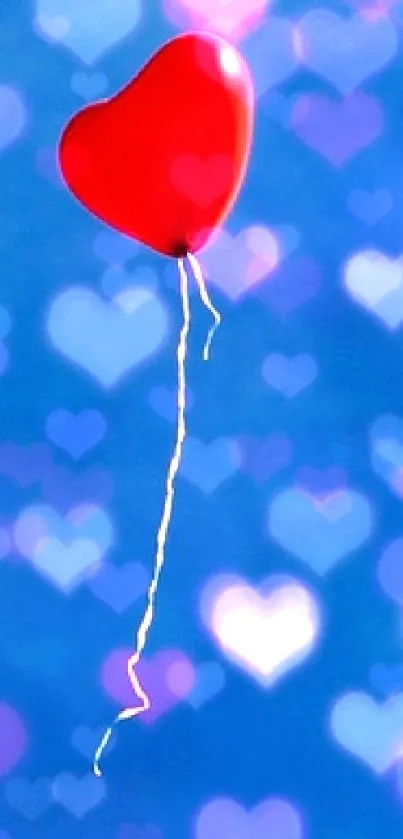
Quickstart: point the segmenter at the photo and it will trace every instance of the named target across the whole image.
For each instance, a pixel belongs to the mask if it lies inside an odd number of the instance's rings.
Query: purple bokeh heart
[[[393,209],[394,200],[390,192],[383,189],[379,189],[372,191],[361,189],[363,190],[353,190],[348,197],[347,204],[350,211],[353,215],[368,226],[373,227]]]
[[[268,19],[257,31],[247,38],[243,47],[243,53],[251,69],[254,80],[256,94],[258,98],[268,90],[281,83],[295,73],[299,62],[294,49],[294,23],[285,16],[270,15]]]
[[[7,801],[10,806],[17,811],[26,819],[33,822],[50,809],[52,804],[51,781],[46,778],[39,778],[32,782],[24,778],[12,778],[7,784],[5,792]]]
[[[67,811],[72,815],[79,819],[83,818],[92,810],[101,803],[106,796],[106,786],[102,778],[97,778],[92,774],[88,774],[83,777],[79,778],[70,773],[62,773],[56,777],[52,786],[52,791],[54,799]]]
[[[335,167],[342,166],[359,152],[373,143],[381,135],[383,128],[383,113],[381,105],[376,99],[361,91],[357,91],[341,101],[332,99],[320,94],[304,94],[297,100],[292,112],[291,123],[296,134],[305,144],[324,157]]]
[[[284,468],[288,465],[292,457],[293,450],[291,441],[283,433],[274,433],[262,440],[246,435],[239,438],[236,440],[240,453],[240,469],[247,474],[258,484],[262,483]]]
[[[6,442],[0,446],[0,473],[22,488],[26,489],[35,483],[44,479],[51,473],[54,463],[51,448],[45,443],[35,443],[27,446],[23,446],[10,442]]]
[[[112,475],[104,469],[94,466],[83,472],[76,473],[64,467],[55,467],[42,482],[43,496],[45,502],[56,508],[60,512],[65,512],[77,504],[85,502],[101,506],[109,505],[114,493],[114,483]]]
[[[276,839],[303,839],[303,829],[300,815],[292,805],[283,799],[272,798],[264,801],[248,812],[239,804],[231,799],[217,798],[205,806],[197,818],[195,833],[195,839],[222,839],[226,837],[230,839]]]
[[[252,292],[256,287],[263,283],[278,265],[281,259],[279,237],[266,227],[257,225],[242,229],[236,236],[223,229],[216,233],[209,246],[201,255],[200,260],[203,271],[211,284],[215,285],[233,302]]]
[[[312,298],[321,290],[322,276],[320,265],[309,257],[296,255],[289,258],[271,275],[270,282],[260,288],[257,296],[279,317],[284,318],[290,315],[302,305]]]
[[[211,662],[206,662],[198,667],[195,673],[195,682],[194,687],[187,699],[188,703],[196,710],[200,709],[204,704],[212,699],[219,694],[224,687],[226,681],[225,672],[221,665],[213,661]]]
[[[269,0],[233,0],[221,2],[217,0],[163,0],[162,4],[165,18],[176,27],[187,30],[192,29],[215,32],[235,42],[246,37],[248,33],[255,30],[264,17]]]
[[[369,21],[364,15],[357,14],[349,17],[340,16],[329,9],[310,9],[301,19],[296,26],[295,41],[298,56],[310,69],[335,86],[342,95],[349,94],[375,73],[379,72],[393,57],[398,47],[398,38],[396,30],[389,16],[380,14]]]
[[[311,385],[317,377],[317,365],[315,359],[311,356],[307,354],[301,354],[291,357],[276,353],[271,355],[266,358],[263,364],[262,369],[263,378],[270,387],[278,391],[290,400]]]
[[[147,589],[149,578],[147,570],[140,562],[129,562],[119,568],[109,562],[105,562],[100,568],[95,575],[89,582],[89,587],[95,596],[109,605],[116,613],[121,614],[133,604],[135,600],[144,595]]]
[[[100,412],[93,410],[85,410],[75,415],[69,411],[61,409],[51,413],[46,424],[46,431],[49,439],[67,452],[74,460],[78,460],[87,452],[93,448],[103,439],[106,429],[106,421]]]
[[[185,442],[182,462],[180,468],[180,474],[207,495],[214,492],[226,481],[235,475],[239,467],[239,450],[233,440],[225,438],[220,438],[207,442],[188,436]]]
[[[5,703],[1,702],[0,705],[0,778],[13,770],[23,757],[27,743],[27,735],[22,721],[18,713],[11,707]]]
[[[174,707],[178,702],[187,698],[193,690],[195,683],[195,670],[189,658],[178,650],[167,649],[159,652],[149,659],[142,658],[139,663],[136,672],[140,681],[151,701],[150,710],[140,715],[138,719],[147,724],[152,723]],[[101,677],[102,684],[107,694],[121,707],[134,707],[140,704],[132,688],[127,672],[127,661],[132,654],[132,650],[124,650],[120,649],[113,652],[108,656],[102,668]]]
[[[309,466],[303,466],[297,472],[295,478],[295,483],[300,489],[305,490],[308,494],[317,499],[325,499],[341,491],[346,489],[348,482],[347,474],[342,468],[335,466],[323,470],[319,470]]]

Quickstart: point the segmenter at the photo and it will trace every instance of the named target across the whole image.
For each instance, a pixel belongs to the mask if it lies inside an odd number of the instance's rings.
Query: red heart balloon
[[[175,38],[162,47],[128,85],[110,100],[94,104],[80,111],[68,124],[60,140],[59,157],[63,176],[69,188],[87,209],[116,229],[144,243],[158,252],[178,258],[200,249],[229,212],[239,191],[245,172],[252,139],[254,100],[252,81],[246,64],[235,48],[218,36],[202,33],[190,33]]]

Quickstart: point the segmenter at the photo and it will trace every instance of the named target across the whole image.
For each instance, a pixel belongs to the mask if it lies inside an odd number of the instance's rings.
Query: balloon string
[[[203,357],[206,362],[209,358],[209,354],[213,337],[221,322],[221,316],[210,300],[207,290],[200,264],[195,256],[188,252],[187,257],[193,270],[194,277],[198,286],[201,299],[203,303],[213,316],[215,322],[210,329],[206,341],[203,352]]]
[[[130,707],[119,713],[112,724],[106,731],[95,754],[93,768],[94,774],[100,778],[102,774],[99,764],[102,755],[109,741],[115,727],[120,721],[130,719],[150,709],[151,702],[136,673],[136,668],[145,646],[147,635],[152,623],[154,614],[154,602],[159,580],[165,557],[165,546],[172,513],[174,496],[174,481],[180,466],[183,443],[186,435],[185,415],[186,401],[186,373],[185,366],[187,351],[187,344],[190,327],[190,311],[187,275],[183,259],[179,259],[178,264],[183,315],[183,322],[177,348],[177,363],[178,379],[177,402],[177,434],[175,447],[168,470],[163,510],[157,537],[157,546],[153,576],[147,594],[147,606],[137,633],[135,653],[128,659],[127,670],[134,693],[141,703],[136,707]]]

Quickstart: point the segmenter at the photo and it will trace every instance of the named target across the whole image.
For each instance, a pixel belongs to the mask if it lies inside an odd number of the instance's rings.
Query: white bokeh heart
[[[351,692],[340,697],[336,702],[331,713],[331,730],[335,739],[344,749],[358,758],[380,776],[403,757],[403,693],[398,693],[391,696],[383,703],[378,703],[369,695],[359,692]]]
[[[92,65],[107,51],[119,43],[135,29],[141,19],[142,7],[140,0],[97,0],[97,2],[83,2],[83,0],[36,0],[34,23],[39,35],[47,40],[62,44],[88,65]]]
[[[356,302],[382,322],[386,327],[392,331],[398,328],[403,322],[403,257],[393,258],[375,250],[365,250],[352,255],[344,267],[343,280],[347,292]]]
[[[85,370],[105,389],[110,389],[135,368],[148,359],[158,350],[166,336],[168,324],[166,311],[160,299],[155,293],[141,287],[129,288],[119,294],[111,301],[107,301],[85,287],[70,287],[54,300],[48,316],[48,332],[53,346],[72,362]]]
[[[210,582],[202,594],[201,609],[205,622],[227,657],[251,675],[265,687],[269,687],[308,656],[316,645],[320,629],[319,606],[313,594],[298,581],[292,578],[275,576],[268,579],[259,589],[255,589],[242,579],[221,577]]]

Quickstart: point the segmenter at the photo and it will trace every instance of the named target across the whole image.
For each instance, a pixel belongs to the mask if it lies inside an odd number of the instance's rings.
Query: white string
[[[114,728],[118,722],[132,718],[148,710],[151,704],[150,699],[140,682],[135,670],[145,646],[147,635],[152,623],[154,612],[154,602],[160,576],[163,566],[165,555],[165,546],[172,513],[174,496],[174,483],[180,464],[183,444],[186,434],[185,416],[186,400],[186,373],[185,366],[187,351],[187,344],[190,327],[190,311],[188,287],[188,280],[183,259],[179,259],[178,264],[183,315],[183,322],[177,348],[178,389],[177,394],[177,434],[175,447],[168,469],[164,502],[162,515],[157,537],[157,546],[153,576],[147,594],[147,606],[137,634],[135,651],[128,661],[127,670],[134,693],[141,702],[140,706],[128,708],[118,714],[111,726],[107,729],[95,754],[93,768],[94,773],[97,777],[101,777],[102,773],[99,766],[100,759],[109,741]]]
[[[221,316],[212,303],[209,297],[201,268],[201,267],[196,257],[188,252],[187,257],[193,270],[193,273],[199,289],[201,299],[206,308],[210,311],[213,316],[215,322],[209,331],[204,348],[203,354],[203,358],[206,362],[209,358],[209,354],[213,337],[221,322]]]

